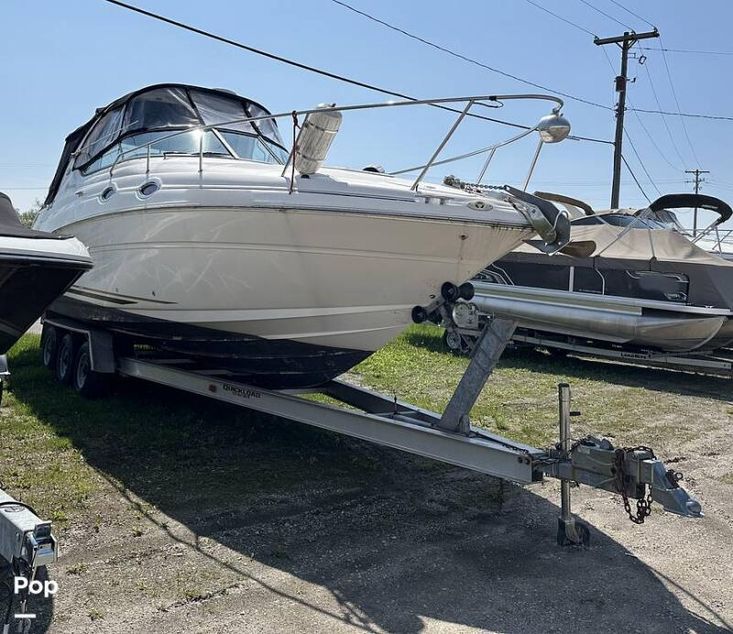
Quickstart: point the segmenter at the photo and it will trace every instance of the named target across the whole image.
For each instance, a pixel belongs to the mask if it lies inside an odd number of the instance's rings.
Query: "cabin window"
[[[287,159],[287,154],[279,147],[255,136],[221,130],[221,133],[223,137],[236,154],[238,158],[271,163],[283,164]]]
[[[147,144],[151,143],[150,148],[150,156],[199,155],[201,142],[201,150],[204,156],[232,156],[212,131],[194,130],[178,134],[163,131],[144,133],[123,138],[121,142],[114,145],[97,159],[82,170],[85,175],[98,170],[111,167],[116,161],[122,161],[135,158],[146,157],[148,152]]]
[[[181,127],[192,127],[201,124],[194,109],[185,92],[182,88],[169,87],[147,91],[132,98],[127,104],[124,122],[125,130],[145,129],[150,130],[162,128]]]
[[[216,125],[222,128],[256,135],[256,131],[249,122],[241,122],[240,120],[249,118],[242,103],[237,100],[193,90],[191,92],[192,99],[205,125]]]
[[[180,133],[160,131],[139,134],[122,139],[121,146],[124,155],[121,159],[146,156],[148,151],[146,145],[150,144],[150,156],[184,155],[199,154],[200,149],[206,155],[216,155],[231,156],[213,131],[192,130],[187,132]]]
[[[84,164],[93,157],[112,141],[118,135],[122,121],[122,113],[123,109],[120,107],[110,111],[103,116],[92,129],[78,153],[75,163],[76,166]]]
[[[244,122],[240,120],[252,117],[267,116],[267,112],[253,104],[248,104],[246,111],[242,102],[222,96],[195,90],[190,90],[191,97],[205,125],[214,125],[239,158],[272,163],[285,163],[288,154],[282,149],[284,145],[273,120],[269,118],[251,122]]]

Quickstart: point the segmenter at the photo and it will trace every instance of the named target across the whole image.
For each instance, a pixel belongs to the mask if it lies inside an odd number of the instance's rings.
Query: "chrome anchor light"
[[[557,111],[554,111],[550,114],[542,117],[534,129],[538,132],[540,139],[527,176],[524,183],[523,190],[526,191],[537,162],[543,145],[561,142],[569,136],[571,130],[571,126],[568,120]]]

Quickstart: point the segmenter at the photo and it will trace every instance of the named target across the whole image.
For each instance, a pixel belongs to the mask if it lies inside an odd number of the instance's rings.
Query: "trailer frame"
[[[295,421],[522,484],[537,482],[548,476],[564,481],[557,541],[562,544],[585,544],[588,540],[588,530],[571,516],[569,486],[570,481],[608,490],[638,501],[640,508],[649,498],[658,501],[666,510],[688,517],[702,516],[700,504],[678,485],[681,476],[668,469],[646,448],[615,448],[606,440],[590,436],[570,443],[570,388],[566,385],[559,386],[559,422],[562,433],[561,440],[556,446],[544,449],[530,446],[471,425],[469,414],[516,328],[516,321],[497,319],[482,330],[468,366],[444,412],[439,414],[342,380],[333,380],[317,388],[297,390],[274,390],[248,384],[227,370],[201,366],[195,359],[165,355],[151,350],[116,356],[113,333],[70,320],[51,316],[44,319],[44,329],[55,328],[70,332],[89,343],[91,374],[101,376],[114,374],[155,383],[223,402]],[[331,402],[316,401],[309,397],[315,393],[327,397]],[[82,394],[84,386],[75,386]]]

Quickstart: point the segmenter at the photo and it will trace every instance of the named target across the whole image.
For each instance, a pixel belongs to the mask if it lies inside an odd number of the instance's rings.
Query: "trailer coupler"
[[[622,497],[625,510],[632,522],[642,524],[651,513],[651,504],[656,501],[666,511],[682,516],[696,518],[703,516],[700,503],[679,485],[684,476],[679,472],[666,468],[649,447],[615,448],[608,439],[591,436],[572,442],[570,438],[570,417],[580,413],[570,411],[570,387],[566,384],[559,384],[559,404],[560,440],[554,448],[549,449],[537,465],[544,475],[561,479],[561,515],[559,519],[558,540],[561,545],[587,543],[588,537],[587,528],[572,517],[570,506],[570,487],[572,483],[582,484],[616,493]],[[632,510],[631,500],[636,500],[636,508]]]

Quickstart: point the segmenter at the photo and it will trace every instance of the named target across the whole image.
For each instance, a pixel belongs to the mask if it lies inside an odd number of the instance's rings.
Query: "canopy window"
[[[137,157],[148,152],[145,144],[162,139],[150,146],[150,155],[158,155],[171,153],[186,154],[198,153],[199,147],[193,136],[185,134],[169,139],[163,138],[177,132],[201,126],[214,126],[217,132],[205,131],[203,152],[207,154],[277,163],[285,163],[287,152],[274,119],[267,117],[270,113],[258,104],[230,92],[182,85],[159,85],[149,87],[123,97],[103,109],[88,123],[67,138],[67,143],[59,170],[65,171],[70,157],[74,156],[73,167],[86,173],[108,167],[118,160]],[[261,116],[267,118],[254,122],[245,122],[241,120]],[[55,188],[53,184],[46,204],[54,198]]]

